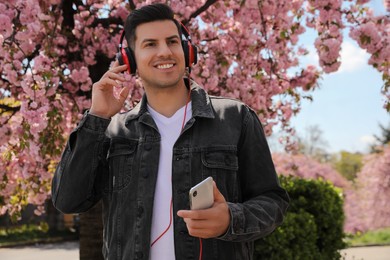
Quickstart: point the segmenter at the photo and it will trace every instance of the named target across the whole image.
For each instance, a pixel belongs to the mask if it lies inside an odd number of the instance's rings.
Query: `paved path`
[[[3,260],[69,260],[79,260],[79,246],[78,242],[63,242],[65,243],[51,244],[44,244],[32,246],[9,248],[0,248],[0,259]],[[375,246],[371,247],[363,247],[351,248],[341,251],[342,256],[345,256],[345,260],[390,260],[390,246]]]
[[[345,256],[345,260],[390,260],[390,246],[372,246],[368,247],[359,247],[351,248],[344,250],[341,251],[342,256]]]
[[[74,241],[70,242],[66,242],[53,244],[40,244],[32,246],[17,247],[11,248],[0,248],[0,259],[3,260],[79,260],[79,243]]]

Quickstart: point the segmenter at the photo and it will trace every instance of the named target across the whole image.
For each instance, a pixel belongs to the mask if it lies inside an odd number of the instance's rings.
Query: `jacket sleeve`
[[[61,160],[57,166],[52,182],[52,201],[54,206],[60,211],[64,213],[78,213],[85,212],[97,203],[102,198],[102,178],[108,171],[106,163],[107,139],[105,136],[105,131],[111,120],[96,117],[86,113],[81,121],[71,134],[61,158]]]
[[[247,108],[242,131],[238,148],[239,172],[240,186],[242,194],[242,203],[228,203],[231,216],[231,223],[226,233],[218,238],[227,241],[249,241],[258,239],[271,233],[275,228],[281,224],[288,207],[289,201],[289,197],[287,193],[280,185],[274,166],[271,155],[262,126],[257,116],[251,109]]]

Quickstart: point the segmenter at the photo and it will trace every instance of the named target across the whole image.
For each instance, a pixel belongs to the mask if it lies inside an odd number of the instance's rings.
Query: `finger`
[[[179,210],[177,213],[178,216],[183,218],[187,218],[195,220],[205,220],[209,218],[210,214],[212,214],[212,208],[208,208],[210,209],[200,210]]]
[[[198,220],[188,219],[184,219],[186,224],[188,228],[192,229],[201,230],[213,228],[218,224],[213,221],[207,220]]]
[[[111,63],[109,69],[111,69],[119,66],[120,65],[118,60],[116,58],[115,61]]]
[[[129,86],[124,87],[120,92],[119,95],[119,100],[121,104],[122,102],[122,105],[128,96],[130,90]]]
[[[217,202],[226,202],[226,201],[224,197],[217,187],[215,181],[213,181],[213,185],[214,201]]]
[[[193,219],[197,219],[198,217],[198,215],[195,210],[179,210],[177,213],[178,216],[184,218]]]
[[[195,228],[189,227],[187,224],[187,228],[189,235],[190,235],[194,237],[207,238],[214,237],[213,233],[212,232],[212,227],[204,228]]]
[[[107,77],[108,78],[104,78],[98,82],[93,85],[93,87],[99,89],[103,91],[108,90],[112,90],[112,87],[118,85],[118,83],[114,80]]]
[[[106,79],[107,77],[114,80],[125,81],[125,79],[122,75],[115,73],[111,71],[108,71],[105,76]]]
[[[184,218],[184,219],[189,218],[192,216],[191,211],[189,210],[179,210],[177,213],[178,216]]]
[[[121,65],[111,68],[109,71],[116,73],[122,72],[127,70],[127,65],[125,64],[123,65]]]
[[[104,82],[106,86],[110,86],[110,87],[114,86],[118,86],[119,85],[117,81],[114,79],[110,78],[106,78],[105,80],[104,78]]]

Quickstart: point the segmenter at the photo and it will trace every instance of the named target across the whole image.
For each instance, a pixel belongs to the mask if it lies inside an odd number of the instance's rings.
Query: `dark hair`
[[[128,16],[125,23],[125,37],[128,43],[128,46],[134,51],[135,37],[135,32],[138,25],[145,23],[163,20],[169,20],[173,21],[178,29],[179,35],[181,35],[181,26],[178,21],[174,17],[174,13],[172,9],[168,6],[160,3],[148,5],[142,7],[138,9],[133,10]]]

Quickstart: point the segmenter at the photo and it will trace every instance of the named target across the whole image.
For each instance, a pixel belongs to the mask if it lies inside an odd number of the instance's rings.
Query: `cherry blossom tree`
[[[350,184],[347,179],[346,179],[329,164],[325,163],[321,163],[309,156],[302,154],[297,154],[275,153],[272,155],[275,166],[277,173],[283,175],[288,176],[290,175],[302,178],[309,179],[320,179],[331,182],[334,186],[342,188],[348,188]]]
[[[91,86],[108,68],[115,56],[124,21],[131,10],[154,1],[90,0],[0,0],[0,210],[0,214],[16,215],[28,202],[37,205],[37,215],[43,211],[43,203],[50,194],[50,181],[67,137],[86,109],[90,107]],[[340,65],[340,52],[344,29],[350,29],[350,36],[371,55],[369,63],[383,75],[384,85],[382,91],[385,97],[385,107],[390,111],[389,70],[390,49],[389,40],[389,16],[376,16],[364,5],[369,1],[361,0],[277,0],[201,0],[167,1],[177,14],[177,18],[189,27],[194,43],[198,45],[200,62],[192,71],[192,77],[202,84],[209,93],[239,98],[254,109],[265,126],[266,133],[271,134],[273,125],[279,124],[288,132],[292,130],[289,125],[290,117],[299,112],[301,99],[310,97],[310,92],[316,88],[321,73],[329,73],[337,71]],[[306,28],[312,28],[318,32],[315,44],[319,58],[319,65],[302,66],[299,59],[309,52],[299,41]],[[126,110],[138,101],[143,91],[134,78],[127,76],[131,91]]]
[[[352,187],[346,191],[345,207],[346,223],[345,227],[346,231],[353,233],[358,231],[362,232],[390,226],[390,204],[389,200],[390,194],[390,146],[388,145],[383,147],[383,150],[379,153],[374,153],[367,156],[362,170],[358,173],[355,187]]]

